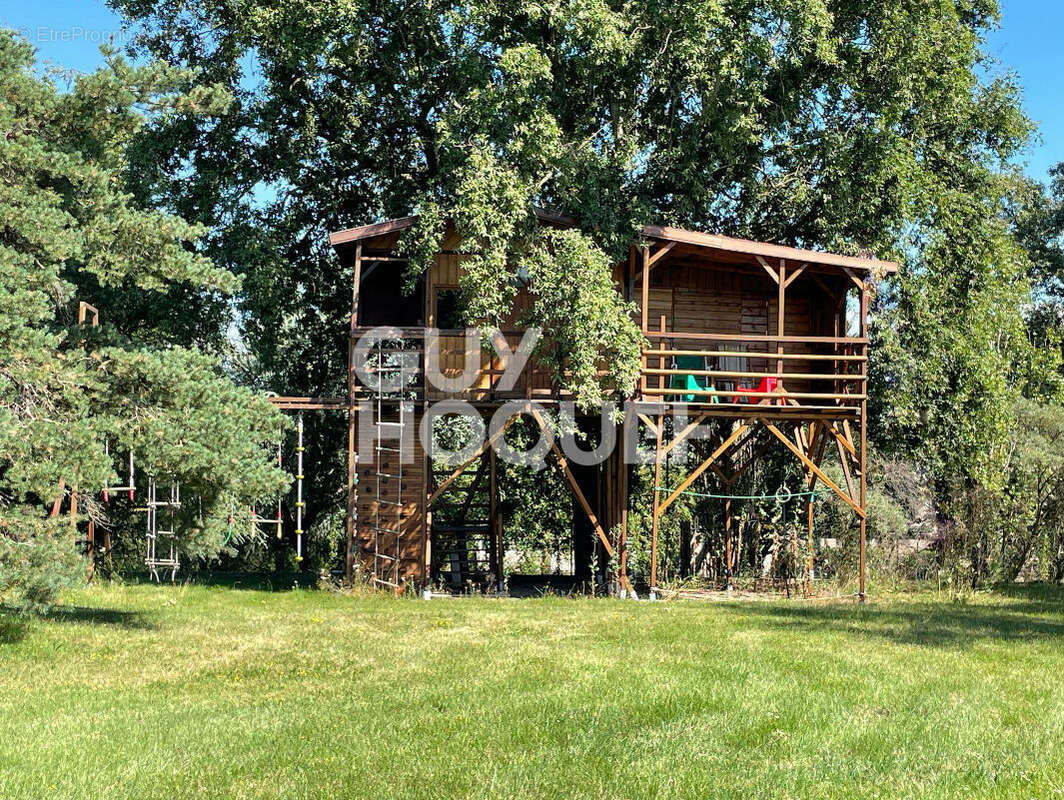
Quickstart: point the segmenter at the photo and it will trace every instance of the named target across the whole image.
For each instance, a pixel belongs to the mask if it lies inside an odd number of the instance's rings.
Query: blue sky
[[[1040,139],[1027,155],[1026,164],[1028,174],[1045,180],[1049,166],[1064,160],[1064,50],[1059,35],[1064,28],[1064,4],[1058,0],[1001,0],[1003,9],[1002,29],[989,36],[988,51],[1005,67],[1016,71],[1024,88],[1024,109],[1040,125]],[[122,40],[121,21],[99,0],[37,0],[15,4],[15,0],[4,0],[0,5],[0,24],[22,30],[37,45],[42,60],[77,70],[90,70],[100,62],[98,46],[113,34]]]

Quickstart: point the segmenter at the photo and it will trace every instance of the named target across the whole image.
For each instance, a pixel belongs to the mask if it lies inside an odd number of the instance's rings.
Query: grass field
[[[71,596],[51,619],[25,621],[0,614],[0,798],[204,797],[669,798],[1057,797],[1064,793],[1064,593],[1046,589],[976,597],[962,606],[931,595],[881,600],[868,606],[754,602],[654,604],[607,600],[397,600],[317,592],[135,585],[91,590]]]

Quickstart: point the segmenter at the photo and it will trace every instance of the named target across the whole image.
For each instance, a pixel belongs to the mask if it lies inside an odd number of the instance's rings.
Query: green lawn
[[[1049,589],[976,597],[964,606],[930,596],[881,600],[866,607],[778,602],[643,602],[604,600],[395,600],[383,597],[349,597],[305,590],[273,592],[237,588],[125,586],[73,594],[53,618],[28,621],[0,615],[0,798],[218,797],[660,798],[1058,797],[1064,790],[1064,594]]]

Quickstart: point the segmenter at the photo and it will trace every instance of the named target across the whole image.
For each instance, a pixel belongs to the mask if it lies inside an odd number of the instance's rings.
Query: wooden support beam
[[[670,442],[661,450],[661,456],[667,456],[677,445],[681,443],[703,422],[707,419],[709,415],[705,413],[701,413],[695,420],[687,425],[683,430],[676,434]]]
[[[665,243],[651,255],[648,264],[652,267],[663,257],[669,253],[677,244],[675,241],[670,241]]]
[[[809,433],[808,437],[800,437],[800,441],[804,441],[807,454],[812,458],[815,453],[823,435],[822,429],[824,425],[817,421],[809,422]],[[802,430],[800,424],[795,430]]]
[[[730,486],[733,479],[729,479],[725,474],[716,464],[711,464],[710,468],[721,481],[725,486]]]
[[[738,395],[743,398],[768,398],[778,401],[788,398],[833,400],[838,401],[857,401],[866,399],[865,394],[843,393],[785,392],[779,390],[768,392],[744,391],[740,393],[736,391],[695,389],[687,388],[681,389],[647,388],[644,393],[648,396],[664,396],[683,393],[703,397],[730,397]],[[743,403],[729,403],[726,400],[725,405],[734,405]]]
[[[423,448],[422,459],[422,471],[419,503],[422,539],[422,562],[421,573],[422,589],[431,589],[432,537],[432,523],[433,511],[428,499],[431,483],[432,464],[430,451],[431,444]],[[426,399],[422,404],[422,416],[427,413],[429,404]],[[400,447],[402,439],[400,435]]]
[[[819,467],[822,462],[826,445],[828,440],[826,436],[820,435],[816,440],[811,442],[807,452],[810,459]],[[814,492],[818,476],[810,470],[806,470],[808,490]]]
[[[729,478],[715,463],[710,467],[726,487],[730,487],[739,476],[749,467],[753,460],[765,451],[766,447],[762,446],[751,458],[749,462],[743,467],[733,471],[733,473]],[[744,436],[731,447],[728,456],[730,465],[731,453],[742,451],[747,445],[757,437],[757,429],[751,426]]]
[[[356,468],[357,456],[355,449],[356,432],[357,396],[355,376],[355,355],[356,345],[354,335],[358,328],[359,316],[359,298],[362,263],[362,243],[358,242],[356,246],[352,279],[352,297],[349,324],[348,351],[347,400],[348,422],[346,509],[345,520],[347,539],[347,549],[345,563],[345,578],[350,583],[353,579],[356,543],[355,519],[357,510]]]
[[[803,431],[802,425],[800,422],[793,428],[793,437],[796,444],[804,450],[808,450],[809,446],[805,438]]]
[[[662,314],[659,319],[659,332],[663,335],[666,331],[666,315]],[[659,375],[658,382],[658,390],[665,390],[665,379],[664,375]],[[658,367],[659,371],[664,369],[666,363],[664,357],[659,357],[658,362]],[[661,339],[658,341],[666,341],[665,339]],[[649,369],[645,372],[649,373]]]
[[[780,277],[774,268],[770,266],[764,258],[759,255],[756,256],[757,260],[777,285],[780,283]]]
[[[732,357],[743,356],[757,358],[765,358],[765,351],[735,350],[711,350],[648,348],[646,354],[651,356],[660,355],[668,356],[687,355],[714,357]],[[846,361],[850,362],[866,360],[865,356],[854,355],[819,354],[811,353],[792,353],[783,355],[784,359],[811,361]],[[760,342],[767,338],[774,337],[758,337],[755,341]],[[688,337],[679,334],[676,338],[683,339]],[[819,377],[830,378],[831,374]],[[845,342],[840,337],[837,342]]]
[[[837,449],[840,462],[841,463],[848,492],[852,499],[859,500],[854,488],[854,485],[848,458],[842,443],[843,438],[837,435],[834,439]]]
[[[843,448],[852,456],[856,456],[856,449],[850,440],[836,429],[834,424],[827,428],[828,433],[834,437],[841,448]]]
[[[650,375],[662,375],[666,376],[685,375],[730,378],[757,378],[774,377],[801,380],[815,380],[822,381],[833,380],[839,383],[860,383],[865,379],[859,375],[844,373],[805,373],[783,372],[767,372],[728,370],[667,369],[649,368],[645,371]],[[675,394],[684,394],[687,390],[677,389]],[[763,353],[755,357],[764,357]]]
[[[519,417],[515,415],[509,419],[496,433],[488,437],[467,460],[460,465],[429,495],[428,502],[430,506],[473,462],[480,458],[487,449],[491,447],[497,439],[501,437],[510,426]]]
[[[730,481],[732,483],[744,474],[766,452],[772,445],[773,441],[771,438],[764,442],[752,453],[750,458],[734,470],[733,474]]]
[[[802,275],[809,265],[808,263],[803,263],[787,277],[784,284],[785,288],[790,286],[795,280]]]
[[[858,505],[839,487],[810,459],[797,447],[789,439],[780,429],[766,420],[762,419],[759,421],[790,450],[794,453],[803,464],[819,476],[820,480],[848,504],[858,515],[861,519],[865,519],[866,513],[862,507]]]
[[[615,551],[608,537],[586,498],[570,468],[567,460],[557,444],[554,437],[537,409],[533,406],[529,411],[538,424],[556,456],[559,465],[563,473],[570,484],[576,498],[590,521],[604,548],[608,557],[612,558]],[[621,575],[620,580],[627,588],[632,589],[626,576]]]
[[[502,541],[501,519],[497,500],[498,494],[498,487],[496,455],[494,448],[489,451],[490,473],[489,522],[493,556],[491,569],[494,575],[497,591],[502,591],[504,582],[504,555]]]
[[[628,467],[624,460],[623,450],[617,450],[616,459],[618,471],[618,500],[620,507],[621,528],[620,533],[620,573],[622,582],[629,585],[627,557],[628,543]]]
[[[859,540],[858,593],[860,602],[864,604],[866,597],[866,539],[867,525],[865,509],[867,505],[867,399],[861,401],[860,412],[860,449],[859,464],[860,472],[859,501],[861,512]],[[867,323],[869,295],[868,290],[862,290],[860,301],[860,333],[862,337],[866,337],[868,333]],[[867,377],[867,362],[861,362],[861,374]]]
[[[677,243],[672,241],[666,243],[645,258],[643,268],[637,276],[635,280],[641,280],[644,275],[662,258],[666,255],[675,247]],[[644,248],[648,253],[650,249]]]
[[[658,437],[660,434],[660,429],[648,415],[642,413],[638,413],[637,416],[648,428],[653,433]]]
[[[87,320],[91,320],[90,327],[98,327],[99,321],[99,312],[96,307],[84,301],[79,302],[78,317],[78,325],[83,327]]]
[[[669,241],[653,252],[648,258],[646,266],[651,268],[674,248],[677,243],[673,241]]]
[[[645,335],[648,331],[649,317],[649,251],[647,247],[641,247],[642,260],[641,283],[641,308],[640,329]],[[647,352],[648,343],[645,339],[641,342],[642,350],[641,357],[640,390],[645,393],[647,386],[646,370],[648,365]]]
[[[651,562],[651,571],[650,582],[652,590],[656,588],[657,582],[657,551],[659,522],[662,511],[659,504],[659,494],[661,482],[663,417],[659,415],[657,428],[654,478],[652,508]]]
[[[757,438],[757,431],[755,428],[751,427],[735,445],[733,450],[740,451],[746,447],[751,442]]]
[[[643,247],[641,251],[643,265],[641,272],[641,330],[647,333],[649,322],[649,274],[650,270],[649,263],[649,248]]]
[[[814,579],[815,553],[814,540],[815,496],[811,493],[807,498],[807,544],[806,575],[807,585],[811,586]],[[827,438],[823,432],[824,424],[814,423],[817,427],[810,435],[810,446],[808,454],[817,466],[821,465]],[[809,492],[814,492],[817,476],[811,470],[807,470]],[[811,431],[813,431],[813,424],[810,425]]]
[[[725,525],[725,590],[731,590],[732,586],[733,557],[732,556],[732,525],[731,498],[727,498],[724,505]]]
[[[751,426],[744,422],[739,424],[729,437],[725,439],[723,443],[672,492],[659,507],[658,512],[662,513],[704,472],[711,467],[718,458],[725,453],[734,442]]]
[[[842,267],[843,271],[848,275],[859,291],[864,292],[868,291],[868,284],[862,279],[849,267]]]
[[[781,337],[785,335],[785,293],[787,285],[786,277],[787,269],[785,261],[780,259],[779,269],[778,286],[777,328],[776,335]],[[784,352],[783,344],[781,340],[777,345],[776,351],[778,356],[782,356]],[[777,359],[777,372],[782,373],[784,361],[781,357]]]

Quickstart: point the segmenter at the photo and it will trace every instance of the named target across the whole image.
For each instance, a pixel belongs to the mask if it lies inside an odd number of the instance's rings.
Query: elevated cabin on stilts
[[[649,588],[658,586],[658,522],[671,505],[709,471],[726,490],[772,446],[791,453],[806,477],[810,539],[813,522],[813,491],[818,485],[836,494],[860,520],[860,591],[863,597],[866,500],[865,435],[867,420],[868,303],[873,280],[898,269],[892,262],[798,249],[660,226],[648,226],[614,273],[617,290],[636,305],[645,341],[640,378],[631,396],[622,399],[627,423],[650,435],[654,474]],[[417,221],[408,217],[333,233],[329,241],[353,276],[348,381],[347,575],[364,574],[377,585],[399,591],[409,586],[498,587],[502,583],[507,524],[499,510],[498,467],[490,438],[461,465],[439,473],[417,435],[428,410],[441,400],[462,400],[487,419],[504,404],[525,400],[524,413],[539,423],[573,495],[575,578],[589,578],[590,563],[613,564],[612,585],[623,591],[632,588],[626,568],[630,470],[621,445],[598,468],[579,467],[566,459],[536,409],[567,399],[547,371],[528,363],[516,381],[503,384],[504,362],[488,347],[468,356],[480,366],[472,385],[450,391],[426,380],[426,351],[438,329],[439,371],[448,376],[462,372],[468,349],[456,312],[463,252],[457,236],[447,235],[433,263],[411,292],[403,292],[405,260],[396,252],[398,237]],[[708,444],[673,487],[662,485],[662,465],[706,421],[714,421]],[[440,498],[457,489],[460,474],[476,476],[461,484],[465,517],[433,522],[433,510]],[[503,337],[515,349],[524,332],[516,325],[531,296],[521,289]],[[736,561],[729,501],[725,504],[725,576],[729,584]],[[355,347],[366,332],[382,325],[394,329],[369,352]],[[820,466],[829,451],[838,455],[844,480],[836,484]],[[542,225],[566,226],[570,220],[537,210]],[[679,410],[687,413],[684,425],[665,424]]]

